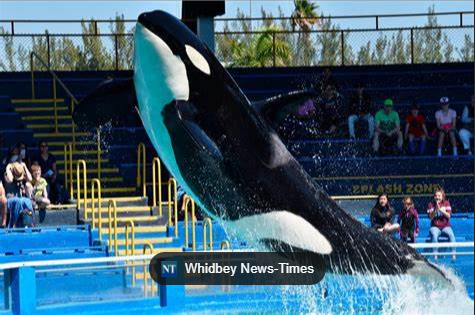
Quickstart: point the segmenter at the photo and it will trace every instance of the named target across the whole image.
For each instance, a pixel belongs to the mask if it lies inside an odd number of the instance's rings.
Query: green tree
[[[318,62],[322,65],[337,65],[341,64],[341,34],[338,30],[338,27],[332,23],[331,19],[327,19],[322,23],[321,30],[322,32],[318,33],[317,38],[317,42],[319,50],[319,58]]]
[[[114,36],[114,48],[117,52],[118,64],[118,69],[122,70],[127,69],[132,69],[133,63],[133,36],[127,34],[126,27],[124,20],[124,15],[118,15],[117,13],[115,19],[110,23],[109,27],[111,34],[117,34],[117,36]],[[128,33],[133,33],[135,29],[133,29]]]
[[[405,64],[409,62],[409,56],[407,53],[406,44],[406,40],[405,40],[403,31],[399,30],[397,34],[392,36],[389,46],[388,63],[401,64]]]
[[[359,65],[368,65],[372,63],[372,59],[371,52],[372,51],[371,46],[371,41],[368,41],[365,45],[361,46],[359,52],[358,50],[356,62]]]
[[[272,25],[269,27],[262,28],[258,30],[259,34],[253,37],[251,41],[241,41],[233,40],[229,42],[231,46],[231,56],[232,62],[228,65],[234,67],[266,67],[273,66],[275,61],[275,66],[283,66],[288,65],[292,58],[292,52],[288,43],[278,38],[277,32],[281,30],[279,26]]]
[[[4,71],[17,71],[16,63],[15,62],[16,53],[14,47],[13,37],[8,35],[10,34],[2,27],[0,27],[0,34],[3,41],[4,51],[2,58],[0,58],[0,68]]]
[[[461,61],[468,62],[473,62],[474,60],[474,42],[472,38],[469,34],[465,34],[464,39],[464,43],[463,47],[459,50],[459,54]]]
[[[109,70],[115,68],[115,63],[114,56],[108,52],[103,42],[104,36],[96,36],[95,24],[93,20],[88,23],[84,21],[81,22],[82,32],[82,42],[83,42],[80,53],[79,52],[78,70]],[[109,38],[111,46],[114,47],[113,38]],[[100,30],[97,30],[97,35],[100,35]]]
[[[382,31],[376,41],[374,49],[371,56],[372,62],[374,64],[383,64],[387,63],[387,50],[390,45],[389,41],[386,35],[385,35]]]
[[[319,23],[319,16],[317,12],[318,5],[309,1],[300,1],[296,0],[294,3],[294,10],[291,16],[291,22],[292,30],[298,30],[297,44],[295,52],[295,59],[300,65],[307,66],[311,66],[315,58],[316,49],[315,48],[311,36],[313,27]]]

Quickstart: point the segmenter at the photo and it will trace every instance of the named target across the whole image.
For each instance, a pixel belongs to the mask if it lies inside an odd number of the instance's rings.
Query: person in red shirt
[[[430,234],[432,243],[438,243],[440,235],[444,235],[448,237],[450,242],[454,242],[456,241],[454,233],[452,229],[450,221],[452,210],[450,203],[446,198],[444,190],[441,188],[435,191],[433,202],[429,203],[427,212],[428,212],[431,223]],[[433,252],[437,252],[437,248],[435,248]],[[455,259],[455,254],[453,258]]]
[[[418,152],[422,155],[424,153],[427,139],[429,138],[427,129],[425,123],[425,117],[420,111],[419,105],[414,102],[411,108],[411,112],[406,118],[405,137],[408,141],[408,149],[411,154],[416,154],[416,148],[415,141],[419,139],[419,148]]]

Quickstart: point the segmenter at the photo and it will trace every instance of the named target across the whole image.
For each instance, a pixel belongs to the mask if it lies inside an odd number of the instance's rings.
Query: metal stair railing
[[[66,94],[70,97],[71,102],[69,107],[71,115],[73,114],[75,106],[79,103],[72,93],[57,75],[43,59],[35,52],[30,52],[30,63],[31,81],[31,85],[32,99],[35,99],[36,95],[35,86],[35,75],[34,58],[50,73],[53,78],[53,84],[52,88],[54,109],[54,127],[56,135],[59,132],[58,127],[58,121],[57,98],[57,83],[61,86]],[[75,129],[75,125],[73,120],[72,123],[72,129],[73,147],[76,148]]]

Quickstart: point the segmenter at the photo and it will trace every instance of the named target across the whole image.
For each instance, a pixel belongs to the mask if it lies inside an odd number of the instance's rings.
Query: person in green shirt
[[[399,152],[402,148],[403,142],[403,137],[402,133],[400,129],[400,121],[399,116],[397,112],[393,110],[393,101],[390,99],[386,99],[384,102],[384,107],[376,113],[375,118],[375,134],[373,142],[373,149],[376,153],[380,151],[382,145],[386,151],[395,141]]]

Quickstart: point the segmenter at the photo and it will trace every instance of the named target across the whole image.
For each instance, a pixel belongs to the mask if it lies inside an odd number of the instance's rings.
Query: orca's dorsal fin
[[[300,91],[296,91],[285,94],[272,97],[262,101],[252,103],[253,108],[273,127],[277,127],[284,118],[289,114],[298,115],[298,108],[306,102],[310,100],[315,100],[318,96],[318,94],[311,90],[302,90]]]
[[[76,107],[73,115],[73,119],[75,123],[85,128],[94,128],[110,122],[114,126],[133,125],[140,124],[135,109],[137,102],[134,83],[132,78],[121,78],[119,79],[108,79],[100,83],[92,92],[82,99]]]

